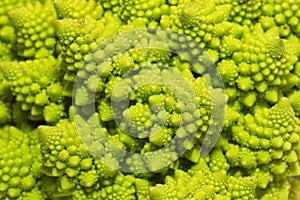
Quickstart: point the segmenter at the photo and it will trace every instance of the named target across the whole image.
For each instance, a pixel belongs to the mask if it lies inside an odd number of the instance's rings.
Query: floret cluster
[[[300,0],[292,0],[92,0],[0,0],[0,199],[7,200],[136,200],[300,200],[300,142]],[[159,40],[145,37],[146,33],[154,34]],[[110,39],[123,33],[124,37],[116,41]],[[205,147],[212,147],[204,156]],[[98,137],[99,131],[106,137]],[[117,111],[112,107],[119,104]],[[149,45],[156,48],[143,48]],[[216,110],[220,115],[214,117]]]

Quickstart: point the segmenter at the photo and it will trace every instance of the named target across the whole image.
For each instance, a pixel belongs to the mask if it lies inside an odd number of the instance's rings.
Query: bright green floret
[[[134,177],[129,175],[125,176],[121,174],[119,174],[114,181],[113,185],[103,188],[100,192],[100,200],[106,200],[106,199],[110,200],[119,199],[130,200],[134,200],[136,199],[135,195],[136,191],[134,184],[135,184],[135,179]]]
[[[233,199],[254,199],[253,193],[256,186],[256,181],[255,177],[239,177],[229,176],[222,172],[211,172],[204,160],[200,160],[197,164],[190,169],[187,173],[181,170],[175,170],[174,177],[168,176],[166,177],[165,184],[158,184],[150,189],[150,195],[151,199],[158,199],[162,200],[175,199],[222,199],[226,200]]]
[[[294,0],[135,0],[0,0],[0,200],[13,200],[170,200],[298,200],[300,195],[300,37],[300,0]]]
[[[77,19],[84,18],[90,18],[99,19],[101,18],[103,13],[103,9],[101,5],[94,0],[85,1],[79,0],[56,0],[54,6],[55,6],[58,17],[59,18],[79,18]]]
[[[104,40],[114,34],[117,29],[120,25],[120,22],[118,18],[110,15],[102,18],[98,21],[92,18],[82,19],[76,19],[66,18],[59,20],[55,22],[55,29],[57,33],[61,47],[62,54],[61,55],[63,60],[62,65],[63,70],[65,73],[64,78],[65,82],[63,94],[67,96],[72,96],[72,89],[78,70],[82,65],[85,56],[93,50]]]
[[[244,34],[241,40],[237,40],[236,48],[232,48],[232,51],[225,52],[228,57],[232,55],[231,66],[225,69],[232,68],[227,72],[224,71],[225,66],[224,65],[225,59],[218,63],[218,67],[225,83],[231,86],[236,82],[236,86],[240,91],[245,100],[241,99],[241,102],[245,105],[249,107],[253,106],[253,104],[258,98],[262,98],[273,104],[277,103],[282,95],[278,87],[289,87],[290,84],[297,84],[291,80],[293,77],[292,71],[298,60],[297,56],[298,52],[291,46],[290,42],[279,37],[279,32],[277,26],[264,32],[260,24],[256,24],[253,28],[253,31],[247,28],[244,30]],[[229,72],[232,73],[233,78],[229,79]],[[252,103],[248,102],[248,98],[253,99]],[[233,66],[237,66],[234,69]]]
[[[121,19],[126,21],[133,20],[136,18],[142,18],[149,22],[150,21],[159,19],[162,14],[168,14],[169,12],[169,6],[166,2],[165,0],[156,0],[152,1],[142,0],[135,1],[131,0],[124,0],[121,4],[120,9],[118,13]]]
[[[55,49],[56,42],[55,35],[55,31],[52,23],[56,18],[56,12],[53,5],[52,1],[48,0],[43,3],[37,1],[30,4],[26,4],[26,6],[15,9],[9,12],[10,21],[15,30],[16,35],[17,51],[18,56],[25,58],[42,58],[47,57],[53,54]]]
[[[11,110],[10,105],[11,107],[10,103],[5,102],[1,101],[0,102],[0,125],[2,125],[7,124],[11,122]]]
[[[41,168],[42,162],[40,154],[40,147],[36,131],[32,132],[24,132],[12,126],[6,126],[0,129],[0,167],[1,165],[0,174],[1,178],[0,187],[0,198],[5,200],[12,199],[24,199],[28,200],[34,198],[38,200],[42,200],[46,198],[46,194],[41,191],[41,183],[39,179],[42,175],[39,169]]]
[[[105,166],[100,162],[92,157],[86,148],[82,143],[79,137],[74,123],[66,120],[61,120],[55,127],[45,126],[39,126],[38,131],[41,144],[41,152],[43,160],[43,170],[48,175],[56,178],[57,187],[52,195],[55,197],[62,195],[72,196],[76,199],[80,199],[76,196],[81,190],[85,196],[93,196],[92,191],[101,189],[99,184],[103,177],[113,177],[115,173],[114,171],[109,169],[105,170]],[[76,190],[77,192],[73,194],[68,194],[70,190]]]
[[[56,123],[60,118],[65,116],[65,108],[63,102],[64,97],[62,95],[60,91],[62,87],[58,81],[60,80],[60,70],[56,66],[58,61],[53,57],[48,57],[50,58],[45,58],[33,60],[29,60],[20,62],[4,62],[0,64],[0,70],[4,75],[17,102],[20,102],[22,110],[28,112],[31,120],[45,120],[50,123]],[[61,104],[54,109],[49,110],[49,106],[51,107],[55,107],[54,104]],[[55,113],[53,117],[51,117],[51,112]]]
[[[266,168],[273,174],[277,175],[280,174],[287,174],[294,175],[299,173],[298,148],[299,150],[299,120],[295,115],[288,99],[283,97],[276,105],[271,108],[262,108],[256,109],[254,115],[247,114],[247,115],[240,118],[237,125],[232,125],[229,142],[221,146],[226,152],[225,154],[231,166],[236,166],[248,169],[255,169],[260,168],[266,170]]]
[[[32,2],[32,0],[4,0],[0,2],[0,54],[0,61],[10,61],[16,58],[18,56],[14,55],[16,54],[15,39],[16,36],[14,32],[14,28],[13,28],[9,18],[8,12],[14,9],[22,7],[28,3]]]

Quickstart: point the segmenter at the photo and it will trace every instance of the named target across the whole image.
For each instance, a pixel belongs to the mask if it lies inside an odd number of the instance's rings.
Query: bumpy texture
[[[1,11],[0,9],[0,61],[10,61],[16,57],[15,52],[16,48],[14,46],[15,36],[13,27],[12,27],[8,16],[7,13],[11,10],[24,6],[27,3],[32,1],[30,0],[4,0],[0,2]]]
[[[55,123],[61,118],[65,116],[65,108],[63,102],[64,97],[62,96],[61,91],[62,87],[58,81],[60,80],[60,69],[56,67],[58,61],[53,57],[48,57],[34,60],[30,60],[19,62],[2,62],[0,69],[6,79],[15,98],[16,102],[20,102],[22,111],[28,112],[29,118],[36,121],[45,119],[48,123]]]
[[[104,17],[97,21],[92,18],[83,19],[69,18],[62,19],[55,22],[55,27],[59,41],[61,46],[62,66],[65,72],[64,79],[66,80],[66,84],[64,86],[64,95],[68,96],[72,96],[72,89],[75,78],[79,68],[81,67],[84,57],[98,46],[100,42],[113,35],[116,31],[120,24],[119,19],[113,16],[109,15]]]
[[[128,0],[124,0],[121,5],[118,14],[123,21],[132,20],[136,18],[143,18],[144,20],[149,22],[153,20],[159,19],[162,14],[168,14],[169,12],[169,5],[167,5],[165,0],[157,0],[153,1],[141,0],[136,1]]]
[[[42,171],[52,177],[56,177],[56,188],[53,190],[51,195],[55,198],[71,191],[74,191],[73,199],[90,199],[98,196],[96,191],[100,189],[100,181],[104,178],[112,178],[117,172],[105,166],[98,161],[91,157],[85,146],[82,143],[79,137],[74,123],[66,120],[61,120],[55,127],[43,126],[39,126],[38,130],[39,138],[41,145],[41,152],[43,160],[43,166]]]
[[[5,200],[12,199],[22,199],[26,200],[33,199],[41,200],[47,198],[43,191],[42,193],[41,187],[42,183],[38,180],[42,175],[40,169],[42,162],[40,152],[40,146],[38,141],[37,132],[35,131],[31,133],[24,132],[12,126],[6,126],[0,129],[0,143],[1,147],[0,152],[0,167],[1,165],[0,173],[1,177],[0,188],[0,198]]]
[[[54,4],[57,12],[58,18],[90,18],[99,19],[101,18],[103,13],[103,9],[101,5],[93,0],[88,1],[76,0],[66,0],[68,1],[62,0],[58,0],[54,2]]]
[[[263,2],[262,9],[262,15],[266,17],[261,17],[262,24],[265,24],[267,29],[271,26],[276,26],[280,28],[280,35],[283,37],[287,37],[292,34],[299,36],[300,32],[300,24],[299,22],[300,18],[299,5],[299,0],[290,0],[281,2],[281,1],[264,0]]]
[[[255,195],[253,195],[256,185],[256,181],[257,181],[255,177],[238,177],[226,175],[226,171],[220,171],[212,172],[205,161],[201,159],[198,163],[189,169],[187,173],[179,169],[175,171],[174,177],[167,176],[164,185],[158,184],[150,189],[150,195],[151,199],[159,199],[163,200],[168,199],[221,199],[227,200],[232,199],[253,199]]]
[[[299,174],[300,165],[297,156],[299,153],[299,119],[296,118],[288,99],[284,98],[277,104],[270,109],[264,108],[257,108],[253,115],[248,114],[239,118],[237,124],[232,126],[230,134],[222,146],[225,152],[226,157],[231,165],[240,167],[250,170],[248,171],[254,170],[254,174],[259,170],[266,170],[271,172],[271,176],[283,174],[295,175]],[[259,187],[265,187],[267,179],[261,179],[259,183]]]
[[[0,0],[0,200],[100,200],[105,199],[138,200],[256,200],[299,200],[300,192],[300,39],[300,0],[153,0]],[[226,88],[223,95],[222,85]]]
[[[18,56],[25,58],[40,58],[47,57],[53,54],[55,47],[56,42],[55,37],[54,27],[52,26],[52,22],[56,17],[56,13],[52,1],[48,0],[43,4],[38,1],[28,4],[24,7],[17,8],[9,12],[10,21],[15,30],[16,35],[17,51]]]

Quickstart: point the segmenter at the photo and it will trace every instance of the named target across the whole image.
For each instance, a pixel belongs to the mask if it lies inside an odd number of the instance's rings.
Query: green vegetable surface
[[[190,200],[300,200],[300,0],[113,0],[0,0],[0,200]]]

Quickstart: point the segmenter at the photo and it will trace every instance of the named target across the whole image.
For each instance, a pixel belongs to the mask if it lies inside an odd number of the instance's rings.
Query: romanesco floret
[[[80,195],[80,191],[84,193],[88,197],[93,196],[93,191],[99,190],[101,177],[113,177],[116,173],[108,168],[107,168],[100,162],[92,157],[91,156],[86,148],[82,143],[79,137],[74,123],[67,120],[61,120],[55,127],[45,126],[41,126],[38,128],[39,138],[41,142],[41,152],[43,160],[43,171],[50,176],[56,177],[57,187],[53,197],[62,195],[71,191],[76,191],[73,195],[75,199],[81,199],[75,196]]]
[[[251,26],[253,20],[257,20],[261,16],[262,10],[262,5],[264,4],[263,0],[254,0],[248,1],[240,0],[234,1],[236,0],[217,0],[216,3],[218,5],[224,5],[229,4],[233,7],[232,8],[230,12],[230,21],[232,21],[241,24]]]
[[[94,0],[85,1],[79,0],[56,0],[54,6],[55,6],[58,17],[59,18],[76,18],[80,19],[85,18],[90,18],[99,19],[101,18],[103,13],[103,9],[101,5]]]
[[[11,107],[10,109],[11,104],[7,102],[4,102],[0,100],[0,125],[7,124],[9,124],[11,121]]]
[[[231,26],[224,26],[223,23],[227,19],[228,19],[231,8],[230,4],[222,5],[215,5],[214,1],[205,2],[195,1],[197,2],[187,0],[179,3],[176,7],[174,6],[170,8],[170,14],[166,15],[162,15],[160,22],[162,27],[169,28],[173,29],[185,34],[192,36],[194,40],[198,42],[203,47],[208,47],[216,48],[220,46],[220,38],[229,33],[231,29],[235,32],[234,28],[230,25]],[[221,29],[222,33],[219,32],[218,26],[222,27]]]
[[[66,18],[59,20],[55,22],[55,27],[59,40],[62,50],[62,58],[63,60],[62,67],[65,73],[64,78],[66,82],[64,86],[64,95],[68,96],[72,96],[72,85],[76,77],[78,70],[81,66],[85,56],[90,52],[96,48],[100,42],[114,34],[116,30],[120,24],[118,18],[109,15],[97,21],[91,18],[83,19],[76,19]]]
[[[23,7],[17,8],[9,12],[10,21],[15,30],[16,34],[17,54],[24,58],[43,58],[53,54],[55,49],[56,42],[55,37],[55,32],[52,23],[56,18],[56,12],[53,5],[53,1],[47,0],[43,4],[38,1],[34,2]]]
[[[30,0],[2,0],[0,4],[1,5],[0,18],[1,18],[0,23],[1,21],[0,26],[1,28],[5,26],[10,24],[9,17],[8,19],[7,12],[8,12],[13,9],[24,6],[27,3],[32,1]]]
[[[118,76],[108,76],[107,84],[104,77],[101,81],[104,81],[105,85],[104,89],[105,93],[104,97],[100,96],[98,109],[101,122],[105,125],[108,133],[113,133],[116,127],[109,125],[113,123],[113,114],[120,123],[119,126],[124,131],[135,137],[140,138],[141,142],[139,144],[147,142],[143,137],[149,137],[149,142],[155,146],[162,147],[166,145],[177,135],[181,138],[187,138],[194,133],[199,140],[202,136],[202,133],[206,131],[209,123],[209,118],[211,106],[209,92],[206,87],[205,81],[200,78],[195,79],[190,70],[184,69],[182,72],[183,77],[186,78],[187,85],[185,85],[182,78],[181,84],[188,90],[188,83],[195,90],[197,102],[190,103],[188,106],[183,106],[179,101],[183,96],[176,98],[173,92],[167,89],[167,86],[162,87],[155,83],[160,82],[162,76],[166,77],[172,75],[166,70],[161,68],[157,65],[152,65],[151,67],[145,66],[134,70],[140,71],[140,75],[122,79]],[[108,103],[110,98],[117,102],[122,102],[128,95],[128,93],[134,90],[135,85],[140,85],[130,98],[131,102],[137,102],[126,109],[118,111],[114,114],[113,110],[108,108]],[[81,86],[76,94],[75,101],[77,105],[89,106],[89,89]],[[188,139],[183,144],[182,148],[193,148]],[[198,131],[194,119],[200,117]],[[151,162],[147,160],[152,158],[145,157],[147,166]],[[122,81],[121,87],[117,87],[118,81]],[[159,163],[153,167],[149,166],[151,168],[160,167]],[[184,124],[184,128],[179,128],[180,124]],[[175,84],[171,82],[165,84],[171,84],[175,87]],[[197,106],[202,108],[197,112]],[[172,154],[171,159],[177,156]],[[112,89],[116,86],[116,92]],[[170,158],[161,158],[163,159],[170,160]],[[160,127],[165,124],[165,127]],[[192,104],[198,103],[198,105]]]
[[[265,200],[272,200],[270,199],[279,200],[286,200],[290,199],[289,196],[289,188],[291,187],[289,182],[287,178],[285,177],[281,177],[279,176],[278,178],[277,176],[273,182],[269,184],[269,188],[266,189],[262,194],[260,199]]]
[[[211,172],[205,161],[202,158],[198,163],[191,168],[187,173],[181,170],[175,170],[174,177],[168,176],[166,177],[165,184],[158,184],[155,186],[150,188],[150,195],[151,199],[162,199],[160,200],[168,199],[208,199],[206,200],[215,199],[254,199],[253,192],[256,186],[256,181],[255,177],[236,177],[228,175],[225,173],[220,171],[218,172]]]
[[[1,165],[0,174],[1,178],[0,187],[0,198],[5,200],[14,199],[27,199],[25,200],[33,199],[42,200],[46,198],[46,194],[41,191],[41,183],[39,179],[42,175],[40,169],[42,162],[40,152],[40,145],[38,141],[37,133],[36,131],[30,132],[23,132],[15,127],[13,126],[5,126],[0,129],[0,167]]]
[[[97,200],[101,199],[180,200],[298,200],[300,193],[300,106],[299,102],[300,94],[300,0],[153,0],[0,0],[0,200]]]
[[[0,61],[10,61],[14,58],[14,54],[10,51],[12,51],[11,47],[12,49],[12,45],[10,43],[6,43],[2,41],[1,40],[0,38]]]
[[[240,118],[236,125],[233,125],[231,129],[230,138],[227,144],[221,145],[225,152],[226,157],[231,165],[237,166],[248,169],[262,168],[263,172],[267,169],[273,174],[299,174],[299,163],[297,157],[299,146],[299,119],[296,118],[288,99],[284,97],[280,102],[271,108],[262,108],[256,109],[254,115],[248,114]]]
[[[32,0],[4,0],[0,2],[1,11],[0,9],[0,61],[10,61],[16,58],[15,51],[16,51],[15,44],[15,37],[14,28],[13,28],[8,15],[7,13],[12,10],[17,8],[22,7],[27,3],[32,2]]]
[[[247,106],[251,107],[258,98],[263,98],[273,104],[279,101],[280,97],[282,96],[281,91],[279,88],[290,84],[288,80],[291,76],[294,65],[298,61],[297,54],[293,50],[289,48],[289,42],[280,38],[279,35],[278,29],[275,27],[264,32],[260,24],[254,26],[252,32],[248,29],[244,30],[244,35],[241,40],[230,41],[236,44],[236,48],[226,54],[231,57],[232,53],[233,62],[232,59],[230,65],[224,60],[218,63],[218,67],[225,83],[231,86],[236,84],[236,88],[240,89],[241,102]],[[222,39],[225,40],[226,36]],[[229,45],[233,46],[235,45],[231,44]]]
[[[131,200],[135,200],[136,198],[135,194],[136,192],[135,183],[135,179],[133,176],[129,175],[125,176],[122,174],[118,174],[114,181],[113,185],[106,187],[102,188],[100,192],[100,198],[98,199],[103,200],[107,199],[110,200],[118,199]]]
[[[1,71],[8,82],[12,92],[12,94],[16,97],[16,101],[21,103],[21,107],[23,111],[28,111],[31,120],[45,120],[50,123],[55,123],[62,117],[66,116],[65,112],[65,108],[63,104],[64,98],[60,92],[62,87],[58,81],[60,80],[60,69],[56,68],[58,62],[53,56],[48,58],[43,58],[34,60],[30,60],[19,62],[1,62]],[[56,109],[49,110],[51,107]]]
[[[121,5],[118,14],[122,20],[126,21],[130,21],[135,19],[136,18],[143,18],[147,21],[149,22],[154,21],[160,18],[161,15],[165,14],[169,14],[169,5],[165,3],[167,2],[164,0],[157,0],[149,2],[150,1],[142,0],[135,1],[129,0],[124,0]]]
[[[299,0],[288,0],[280,1],[264,0],[263,3],[261,10],[262,8],[262,16],[266,16],[268,20],[262,20],[262,24],[266,24],[266,28],[269,28],[268,25],[275,26],[279,27],[280,31],[280,35],[283,37],[287,37],[292,34],[299,36],[300,30],[300,26],[299,22],[300,18],[299,5]]]
[[[116,0],[97,0],[97,2],[99,2],[101,4],[105,11],[110,12],[114,14],[118,14],[120,9],[120,7],[122,3],[122,1]]]

